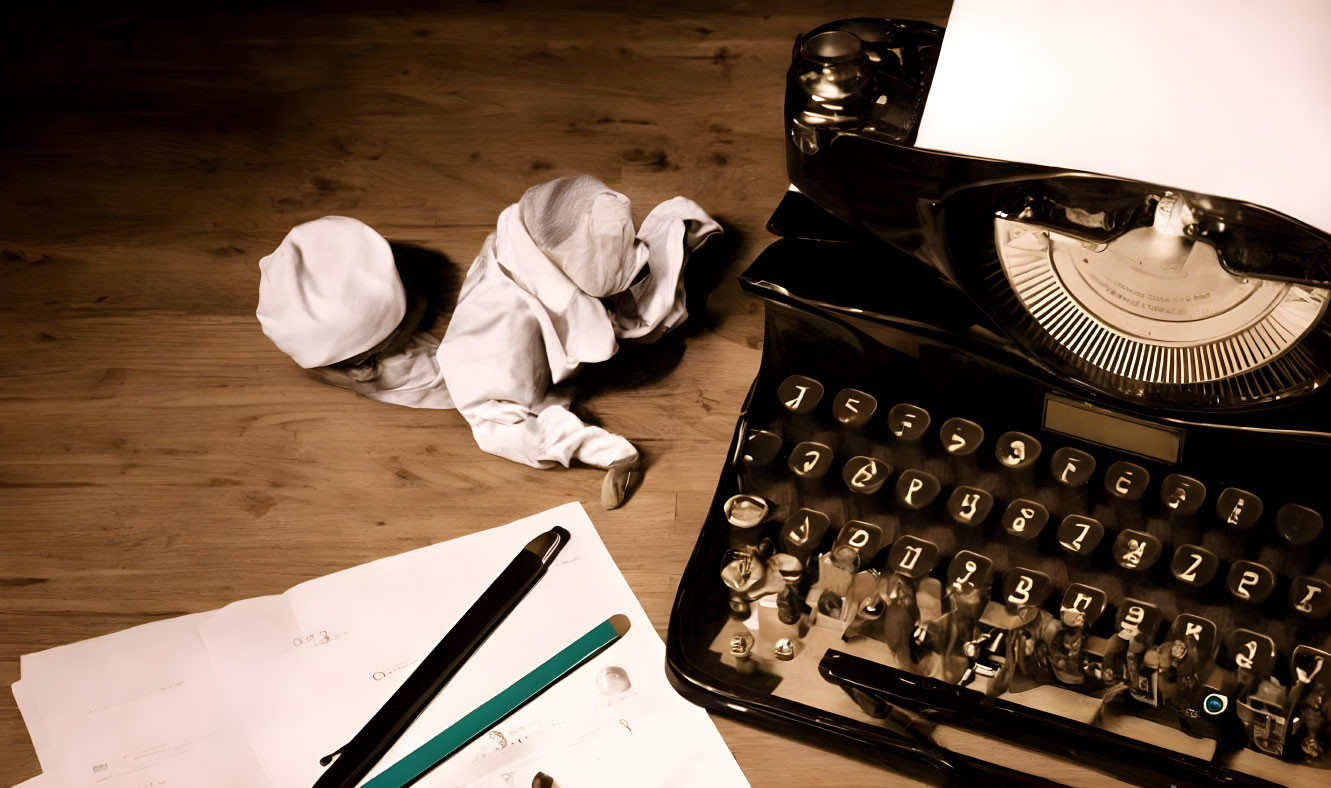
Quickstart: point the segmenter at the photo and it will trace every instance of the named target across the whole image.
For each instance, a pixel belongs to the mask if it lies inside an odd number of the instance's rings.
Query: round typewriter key
[[[1067,588],[1060,606],[1060,610],[1077,610],[1083,614],[1085,626],[1091,626],[1101,616],[1106,608],[1108,600],[1107,594],[1101,589],[1078,583],[1072,583]]]
[[[1214,622],[1203,617],[1190,614],[1180,614],[1175,619],[1170,628],[1170,638],[1176,640],[1192,640],[1196,645],[1199,655],[1203,662],[1209,663],[1214,656],[1217,643],[1217,628]]]
[[[946,575],[948,586],[960,590],[968,588],[988,589],[991,585],[993,580],[993,563],[988,557],[971,551],[963,550],[958,552],[950,563]]]
[[[1331,653],[1305,645],[1300,645],[1295,647],[1291,657],[1291,673],[1296,683],[1316,683],[1323,687],[1331,686]]]
[[[793,449],[790,456],[788,466],[800,478],[817,479],[825,475],[831,465],[833,456],[831,448],[823,444],[815,442],[802,442]]]
[[[812,412],[822,398],[824,391],[822,384],[811,378],[800,375],[792,375],[784,380],[777,390],[777,395],[782,404],[791,412],[803,415]]]
[[[744,553],[731,561],[722,569],[721,574],[723,582],[729,589],[737,593],[742,594],[752,590],[761,584],[765,578],[764,564],[749,553]]]
[[[897,539],[888,553],[887,566],[892,570],[913,579],[923,578],[931,572],[939,560],[939,548],[932,542],[908,534]]]
[[[795,644],[793,640],[789,638],[782,638],[777,640],[774,646],[774,655],[777,660],[786,661],[792,660],[795,656],[796,650]]]
[[[874,524],[856,520],[850,520],[839,530],[833,544],[832,551],[834,559],[840,558],[848,565],[854,565],[849,571],[858,571],[868,565],[881,549],[885,541],[882,528]]]
[[[941,485],[936,477],[924,471],[916,469],[909,469],[901,473],[896,486],[896,498],[907,508],[913,510],[919,510],[931,504],[935,499],[941,490]]]
[[[758,496],[743,494],[737,494],[729,498],[723,505],[725,515],[732,526],[743,528],[750,528],[758,525],[763,522],[770,510],[770,506],[766,500]]]
[[[1074,488],[1083,486],[1087,483],[1095,468],[1096,462],[1093,456],[1086,452],[1074,448],[1064,447],[1054,452],[1050,465],[1050,471],[1054,479],[1063,484]]]
[[[1288,503],[1281,507],[1277,514],[1277,530],[1292,546],[1301,546],[1311,544],[1320,535],[1323,525],[1322,516],[1317,512],[1304,506]]]
[[[826,514],[820,511],[806,508],[800,508],[788,517],[780,530],[779,539],[782,549],[787,553],[806,559],[819,545],[830,524],[830,520]]]
[[[869,495],[877,493],[893,470],[890,465],[880,460],[863,456],[857,456],[850,459],[843,468],[842,477],[851,492]]]
[[[1194,514],[1199,510],[1206,496],[1206,487],[1198,480],[1179,474],[1171,474],[1166,476],[1161,485],[1160,496],[1162,503],[1177,516],[1186,516]]]
[[[1125,632],[1131,635],[1141,631],[1148,644],[1152,642],[1161,619],[1160,610],[1154,605],[1133,599],[1124,599],[1118,606],[1118,610],[1115,620],[1115,628],[1120,632]]]
[[[1263,511],[1263,502],[1259,497],[1251,493],[1235,488],[1227,488],[1220,493],[1217,500],[1216,509],[1217,516],[1225,523],[1247,531],[1258,521]]]
[[[1309,577],[1298,577],[1291,583],[1290,603],[1295,611],[1307,618],[1318,620],[1326,617],[1331,611],[1331,585],[1325,581]]]
[[[1016,470],[1022,470],[1032,467],[1038,459],[1042,450],[1041,444],[1034,438],[1021,432],[1009,431],[999,437],[995,446],[995,456],[1004,467]]]
[[[861,427],[871,419],[877,408],[877,400],[871,395],[855,389],[842,389],[833,400],[833,414],[837,421],[848,427]]]
[[[1205,712],[1211,715],[1218,715],[1223,713],[1228,707],[1228,697],[1217,693],[1211,693],[1205,697],[1203,704],[1203,708]]]
[[[743,494],[737,494],[727,499],[723,505],[723,512],[730,525],[728,540],[731,547],[735,549],[755,548],[762,539],[763,531],[762,525],[770,512],[770,504],[764,499],[758,496]]]
[[[1252,561],[1240,560],[1231,565],[1226,581],[1226,590],[1237,599],[1257,605],[1261,605],[1275,588],[1275,575],[1269,567]]]
[[[1096,519],[1080,515],[1069,515],[1063,519],[1058,529],[1057,536],[1060,546],[1065,550],[1075,555],[1086,556],[1093,552],[1102,539],[1105,532],[1103,525]]]
[[[962,525],[971,526],[978,525],[986,519],[994,503],[994,497],[988,492],[978,488],[966,486],[958,486],[949,498],[945,508],[954,521]]]
[[[903,403],[895,406],[888,412],[888,427],[894,436],[906,441],[917,441],[925,434],[931,422],[930,414],[922,408],[912,405]]]
[[[1035,606],[1042,605],[1051,590],[1049,577],[1043,573],[1020,567],[1013,567],[1004,574],[1000,592],[1002,598],[1007,605],[1012,607]]]
[[[771,431],[751,429],[746,434],[741,451],[741,459],[746,465],[755,466],[765,466],[772,462],[781,449],[782,439]]]
[[[1025,539],[1033,539],[1037,537],[1048,522],[1049,517],[1048,510],[1042,505],[1034,501],[1023,499],[1015,499],[1008,506],[1002,517],[1002,525],[1007,532]]]
[[[1162,546],[1159,539],[1149,534],[1125,528],[1116,538],[1113,548],[1114,561],[1121,567],[1131,570],[1146,570],[1155,564],[1162,550]]]
[[[1246,670],[1261,678],[1270,675],[1275,668],[1277,659],[1277,650],[1274,642],[1269,636],[1241,628],[1232,631],[1226,639],[1226,651],[1229,657],[1229,662],[1235,670]]]
[[[1116,461],[1110,465],[1106,472],[1105,479],[1105,489],[1111,495],[1124,501],[1137,501],[1142,497],[1149,483],[1150,475],[1146,469],[1136,464],[1124,461]]]
[[[1182,545],[1177,549],[1171,562],[1171,573],[1177,580],[1199,589],[1210,583],[1219,568],[1220,562],[1216,555],[1210,551],[1197,545]]]
[[[954,417],[945,421],[940,430],[940,436],[943,447],[947,453],[956,456],[967,456],[972,454],[976,451],[983,440],[984,432],[980,425],[968,420]]]

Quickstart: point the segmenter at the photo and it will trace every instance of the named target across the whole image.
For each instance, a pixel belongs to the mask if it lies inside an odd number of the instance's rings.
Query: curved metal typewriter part
[[[1132,229],[1107,242],[1099,242],[1030,222],[1027,215],[994,219],[995,245],[1004,274],[1022,306],[1046,335],[1083,363],[1133,384],[1183,386],[1227,380],[1280,361],[1325,315],[1330,291],[1321,287],[1236,274],[1226,270],[1212,244],[1184,236],[1183,223],[1190,219],[1187,203],[1172,191],[1158,196],[1154,225]],[[1287,359],[1277,379],[1298,385],[1319,382],[1326,372],[1301,359]]]

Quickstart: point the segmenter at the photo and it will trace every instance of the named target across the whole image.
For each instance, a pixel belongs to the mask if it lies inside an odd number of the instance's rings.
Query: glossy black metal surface
[[[1259,206],[1116,178],[935,152],[913,147],[943,32],[933,25],[899,20],[854,19],[826,24],[797,39],[786,86],[786,142],[792,187],[768,227],[780,237],[740,277],[743,288],[765,302],[763,362],[740,417],[715,499],[679,589],[669,628],[667,670],[679,691],[704,706],[852,749],[867,743],[897,768],[914,764],[941,781],[966,784],[985,768],[936,745],[929,724],[959,725],[1066,756],[1105,774],[1147,785],[1256,785],[1284,782],[1287,767],[1316,782],[1327,773],[1323,717],[1331,714],[1323,663],[1331,664],[1331,601],[1331,568],[1321,514],[1331,510],[1324,469],[1331,467],[1331,412],[1324,389],[1331,377],[1331,325],[1323,313],[1293,345],[1229,378],[1149,385],[1098,370],[1040,337],[1004,277],[995,229],[1010,216],[1093,245],[1112,243],[1184,203],[1193,210],[1180,238],[1214,248],[1227,274],[1293,281],[1314,290],[1331,281],[1331,237]],[[976,589],[984,615],[955,624],[967,604],[951,568],[966,553],[992,563]],[[1073,631],[1075,660],[1046,662],[1038,679],[1012,642],[1039,649]],[[942,500],[983,491],[993,514],[963,521]],[[1037,464],[1004,460],[999,434],[1043,455]],[[924,424],[913,439],[890,425],[902,408]],[[876,591],[827,591],[824,580],[878,583]],[[1146,728],[1102,728],[1105,714],[1141,718]],[[1082,625],[1082,590],[1100,593],[1100,611]],[[1102,703],[1092,725],[1074,710],[1088,697]],[[1053,691],[1043,702],[1010,700],[1043,684]],[[1043,621],[1038,639],[1003,619]],[[884,650],[855,643],[877,625]],[[896,639],[886,632],[884,604],[896,605]],[[1272,656],[1251,669],[1259,643],[1270,643]],[[952,665],[919,660],[931,648]],[[800,542],[789,541],[789,529],[802,517]],[[1124,685],[1123,646],[1133,652]]]
[[[1208,419],[1164,421],[1146,409],[1132,412],[1136,418],[1185,428],[1182,465],[1174,466],[1039,430],[1044,394],[1055,393],[1083,401],[1091,399],[1042,367],[989,327],[986,317],[945,279],[886,248],[783,238],[773,244],[742,277],[744,287],[767,302],[767,330],[762,365],[729,452],[736,459],[740,437],[749,425],[772,425],[791,436],[798,431],[786,424],[773,392],[787,375],[799,373],[821,379],[828,393],[872,379],[881,401],[925,402],[937,416],[957,414],[997,430],[1001,425],[1028,429],[1048,446],[1079,446],[1097,455],[1103,468],[1119,458],[1141,464],[1158,480],[1182,466],[1219,491],[1228,485],[1261,491],[1276,500],[1289,493],[1324,512],[1331,504],[1320,475],[1331,459],[1327,440],[1250,431],[1237,424],[1212,424]],[[775,522],[808,500],[791,479],[744,480],[738,468],[727,468],[719,484],[713,508],[682,581],[670,625],[668,657],[672,679],[685,695],[710,708],[859,741],[868,737],[905,758],[932,758],[938,754],[903,735],[772,696],[773,687],[734,672],[711,651],[712,641],[727,619],[727,590],[718,580],[730,528],[720,512],[722,502],[742,489],[773,500]],[[1138,744],[1132,760],[1143,768],[1124,777],[1149,784],[1149,774],[1170,775],[1180,785],[1179,769],[1195,771],[1196,783],[1246,781],[1252,778],[1163,750],[1152,756]],[[1150,599],[1161,606],[1167,619],[1186,609],[1221,617],[1222,609],[1158,594]],[[954,720],[965,719],[971,691],[958,691],[950,708]],[[1051,717],[1042,721],[1045,730],[1065,725],[1067,734],[1085,735],[1083,727]],[[946,695],[936,692],[915,697],[915,702],[937,706]],[[910,699],[883,689],[882,696],[908,709]],[[1098,403],[1128,414],[1112,397]],[[1279,455],[1279,465],[1251,460]],[[876,303],[884,312],[868,311]]]

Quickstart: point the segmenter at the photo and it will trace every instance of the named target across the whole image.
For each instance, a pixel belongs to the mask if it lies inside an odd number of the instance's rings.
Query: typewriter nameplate
[[[1044,407],[1044,427],[1055,432],[1173,464],[1180,461],[1184,430],[1160,426],[1047,393]]]

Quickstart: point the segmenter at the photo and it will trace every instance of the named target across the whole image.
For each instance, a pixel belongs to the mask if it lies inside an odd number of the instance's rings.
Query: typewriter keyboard
[[[1207,457],[1196,471],[1070,438],[992,406],[982,415],[930,400],[923,390],[910,399],[867,372],[864,379],[829,380],[812,373],[760,378],[732,460],[737,492],[720,503],[730,546],[718,567],[730,601],[730,621],[715,641],[723,662],[737,670],[785,679],[772,692],[817,705],[831,702],[817,684],[817,664],[830,651],[846,653],[1194,756],[1240,764],[1263,757],[1331,769],[1328,687],[1331,683],[1331,561],[1323,560],[1324,513],[1313,505],[1325,492],[1287,484],[1271,490],[1269,467],[1244,485],[1242,469],[1281,461],[1270,456]],[[1214,478],[1205,471],[1228,463],[1233,469]],[[967,392],[979,402],[986,391]]]

